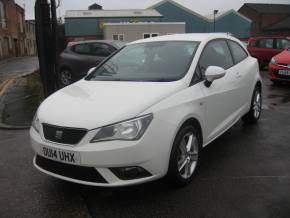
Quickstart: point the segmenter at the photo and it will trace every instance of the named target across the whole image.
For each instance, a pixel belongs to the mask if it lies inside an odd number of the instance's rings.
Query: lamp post
[[[216,15],[218,14],[218,10],[214,10],[214,32],[216,31],[215,28],[216,29],[215,25],[217,24],[215,24],[216,20]]]

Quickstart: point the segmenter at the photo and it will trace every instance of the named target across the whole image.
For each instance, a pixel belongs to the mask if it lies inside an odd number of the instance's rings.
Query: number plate
[[[70,164],[79,165],[80,163],[80,154],[76,152],[66,151],[64,150],[47,147],[42,147],[40,151],[41,155],[49,159]]]
[[[280,75],[289,76],[290,76],[290,71],[284,70],[279,70],[278,74]]]

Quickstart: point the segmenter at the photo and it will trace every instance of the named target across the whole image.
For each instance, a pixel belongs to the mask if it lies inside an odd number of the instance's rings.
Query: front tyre
[[[256,86],[252,97],[251,106],[250,111],[241,119],[246,123],[252,123],[250,124],[257,123],[261,115],[262,109],[262,96],[260,87]]]
[[[180,130],[175,139],[171,154],[168,173],[168,177],[175,185],[180,186],[184,186],[191,182],[194,176],[199,163],[201,147],[200,139],[199,134],[196,128],[192,125],[186,125]]]

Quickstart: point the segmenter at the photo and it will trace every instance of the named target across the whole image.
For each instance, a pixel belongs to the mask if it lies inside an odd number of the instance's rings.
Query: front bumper
[[[89,131],[80,143],[74,146],[59,144],[47,141],[43,135],[42,130],[38,133],[31,127],[30,133],[32,147],[36,154],[33,162],[35,167],[42,172],[57,178],[81,184],[97,186],[123,186],[137,184],[151,181],[163,177],[167,173],[170,154],[175,132],[175,126],[169,124],[154,118],[147,130],[141,139],[137,141],[109,141],[105,142],[89,143],[93,135]],[[60,150],[73,152],[79,154],[80,158],[80,163],[76,166],[47,159],[42,157],[42,150],[43,146]],[[127,179],[121,178],[112,169],[122,168],[124,167],[140,167],[149,173],[144,177],[135,179]],[[96,175],[104,179],[99,181],[88,179],[84,176],[80,177],[72,176],[69,171],[75,172],[80,171],[82,175],[84,171],[88,172],[88,178],[91,178],[92,169],[96,171]],[[36,160],[42,159],[44,165]],[[67,172],[61,173],[60,169]],[[53,164],[54,168],[51,167]]]
[[[283,70],[290,71],[290,68],[288,68],[272,64],[269,64],[269,68],[268,66],[269,72],[269,76],[270,80],[288,81],[290,81],[290,76],[282,75],[280,75],[278,74],[279,70]]]

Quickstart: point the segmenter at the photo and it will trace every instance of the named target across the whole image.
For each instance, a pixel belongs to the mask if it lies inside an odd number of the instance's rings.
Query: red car
[[[271,81],[273,81],[273,83],[278,83],[281,81],[290,81],[290,47],[284,50],[284,51],[277,55],[272,58],[269,64],[269,76]]]
[[[272,36],[266,37],[262,36],[264,37],[258,37],[250,38],[248,44],[247,49],[251,55],[252,56],[258,59],[260,67],[261,68],[262,68],[268,65],[272,57],[273,57],[283,51],[286,47],[290,45],[290,37],[286,37]]]

